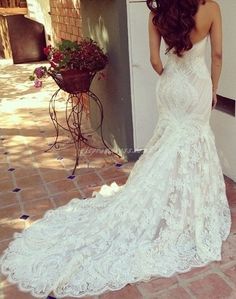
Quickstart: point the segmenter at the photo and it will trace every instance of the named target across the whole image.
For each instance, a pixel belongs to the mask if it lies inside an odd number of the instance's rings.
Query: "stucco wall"
[[[128,50],[127,19],[126,0],[89,0],[81,0],[82,30],[85,37],[89,36],[99,42],[100,46],[109,54],[109,64],[105,71],[106,79],[98,81],[95,79],[92,86],[93,91],[98,95],[102,102],[104,110],[104,136],[106,141],[117,151],[121,153],[129,159],[133,159],[132,152],[129,156],[127,153],[133,150],[133,138],[132,117],[130,87],[130,78]],[[95,109],[92,104],[91,111],[92,124],[97,123],[98,116]]]

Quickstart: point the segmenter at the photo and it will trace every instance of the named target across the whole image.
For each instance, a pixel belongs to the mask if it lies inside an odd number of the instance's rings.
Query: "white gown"
[[[73,199],[67,204],[54,210],[47,211],[44,216],[22,232],[14,234],[14,239],[1,257],[1,272],[6,275],[11,282],[16,283],[22,291],[29,291],[34,297],[45,298],[52,291],[57,299],[68,296],[79,297],[98,294],[108,291],[120,289],[127,284],[159,277],[168,277],[177,272],[185,272],[194,267],[202,266],[212,261],[220,260],[222,241],[226,239],[230,230],[231,221],[222,172],[216,149],[214,136],[209,124],[212,99],[212,87],[211,78],[205,62],[206,37],[195,45],[180,58],[170,52],[156,90],[159,119],[153,135],[144,150],[143,154],[135,164],[126,183],[120,187],[114,183],[109,186],[104,186],[89,200]]]

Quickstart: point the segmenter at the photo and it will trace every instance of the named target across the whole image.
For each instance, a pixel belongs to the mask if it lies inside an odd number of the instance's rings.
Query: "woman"
[[[156,128],[142,155],[136,163],[125,185],[119,188],[116,184],[105,186],[90,200],[73,199],[68,204],[57,209],[48,211],[43,217],[21,233],[15,233],[14,239],[1,257],[1,269],[11,282],[17,283],[22,291],[30,291],[34,296],[44,298],[52,291],[57,298],[69,296],[80,297],[119,289],[130,283],[148,280],[159,276],[168,277],[176,273],[184,272],[220,259],[222,242],[229,234],[231,221],[222,172],[214,143],[214,136],[209,125],[209,120],[213,97],[213,108],[216,103],[216,95],[221,67],[221,19],[219,6],[214,1],[185,0],[146,1],[151,11],[149,21],[151,63],[160,77],[157,89],[157,100],[159,120]],[[205,49],[209,35],[212,48],[212,75],[208,72],[204,59]],[[163,69],[160,57],[160,45],[162,37],[166,44],[168,60]]]

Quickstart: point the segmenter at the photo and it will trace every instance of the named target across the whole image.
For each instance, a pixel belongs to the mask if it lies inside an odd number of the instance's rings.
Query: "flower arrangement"
[[[35,87],[41,87],[43,79],[51,75],[59,86],[62,81],[66,79],[66,75],[70,77],[70,85],[71,83],[71,76],[78,76],[78,74],[83,74],[80,78],[85,78],[85,73],[92,79],[95,74],[99,72],[99,80],[105,75],[100,71],[104,69],[108,62],[108,57],[98,45],[95,41],[89,38],[84,38],[79,43],[66,40],[59,42],[56,47],[49,45],[44,50],[45,55],[46,55],[50,65],[49,67],[43,66],[38,67],[34,69],[33,75],[30,76],[30,80],[34,81]]]

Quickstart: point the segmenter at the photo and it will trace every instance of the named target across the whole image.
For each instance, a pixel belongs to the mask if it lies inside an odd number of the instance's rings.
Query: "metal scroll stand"
[[[88,101],[92,101],[97,104],[100,112],[100,122],[97,128],[89,132],[90,133],[96,132],[100,128],[100,136],[103,144],[110,152],[114,154],[120,158],[121,156],[110,149],[103,137],[103,130],[102,128],[104,116],[102,103],[96,95],[91,91],[87,89],[78,92],[74,92],[70,93],[66,87],[62,83],[62,81],[59,81],[58,78],[52,77],[60,87],[52,96],[49,103],[49,114],[55,128],[56,136],[53,144],[45,152],[49,151],[53,148],[60,149],[60,144],[65,142],[59,140],[59,134],[61,129],[69,133],[72,141],[65,143],[68,144],[73,144],[75,149],[75,162],[73,170],[71,175],[74,175],[77,167],[79,164],[80,152],[83,144],[95,149],[101,149],[90,144],[82,131],[82,119],[84,108],[84,99],[86,96]],[[67,91],[67,97],[65,105],[66,109],[65,113],[65,117],[66,125],[61,124],[58,120],[57,115],[56,104],[58,100],[58,94],[62,90]]]

